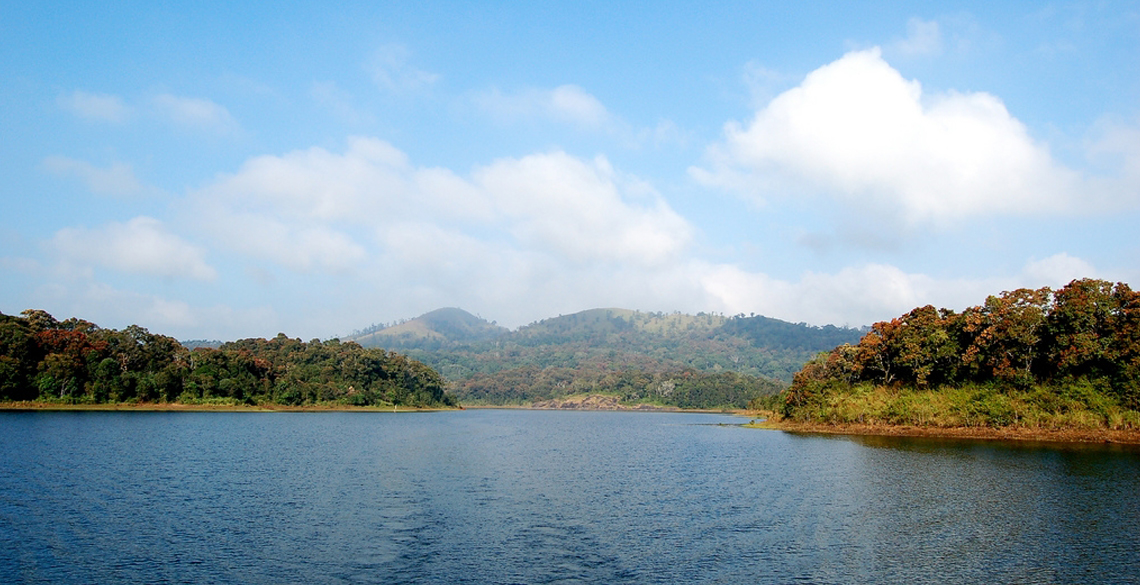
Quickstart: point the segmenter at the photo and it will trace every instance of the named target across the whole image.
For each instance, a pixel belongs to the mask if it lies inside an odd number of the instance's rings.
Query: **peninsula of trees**
[[[335,340],[303,342],[280,334],[272,339],[246,339],[210,347],[187,348],[171,337],[149,333],[146,329],[133,325],[121,330],[105,329],[75,317],[61,322],[42,310],[28,310],[17,316],[0,314],[0,401],[41,401],[69,404],[121,403],[125,402],[236,405],[343,405],[362,406],[449,407],[458,404],[444,389],[444,381],[432,368],[403,355]]]
[[[808,423],[851,423],[953,427],[970,426],[993,427],[1140,429],[1140,294],[1122,283],[1082,278],[1060,289],[1020,289],[989,297],[984,303],[959,313],[926,305],[890,321],[876,323],[856,345],[844,344],[811,360],[796,374],[790,387],[774,400],[754,402],[753,406],[771,405],[789,420]]]

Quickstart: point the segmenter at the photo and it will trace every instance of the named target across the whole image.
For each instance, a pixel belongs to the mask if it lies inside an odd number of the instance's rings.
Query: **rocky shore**
[[[1056,443],[1107,443],[1140,445],[1140,431],[1096,428],[1076,428],[1056,429],[1021,427],[935,427],[900,425],[887,425],[806,423],[783,420],[759,422],[745,426],[778,430],[796,433],[831,434],[873,436],[896,436],[1020,441]]]
[[[586,410],[627,411],[680,411],[678,407],[662,406],[648,404],[626,405],[621,403],[618,397],[602,395],[586,395],[541,401],[537,401],[532,404],[532,408],[539,409]]]

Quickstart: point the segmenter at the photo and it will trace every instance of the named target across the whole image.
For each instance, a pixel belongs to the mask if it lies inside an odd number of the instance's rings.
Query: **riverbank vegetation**
[[[27,310],[20,316],[0,315],[0,402],[50,404],[168,403],[204,407],[218,407],[250,405],[395,407],[437,408],[457,406],[455,398],[444,392],[444,381],[433,369],[403,355],[335,340],[303,342],[280,334],[272,339],[248,339],[189,350],[173,339],[133,325],[122,330],[106,329],[75,317],[61,322],[42,310]]]
[[[809,361],[794,377],[792,385],[776,398],[754,401],[751,407],[773,409],[787,421],[802,423],[900,425],[923,427],[1002,427],[1140,430],[1140,294],[1123,284],[1083,278],[1060,289],[1020,289],[989,297],[984,304],[958,313],[925,305],[891,321],[876,323],[856,345],[842,345]]]

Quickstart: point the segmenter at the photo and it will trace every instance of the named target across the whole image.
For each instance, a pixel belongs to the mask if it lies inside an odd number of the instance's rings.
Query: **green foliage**
[[[1125,284],[1088,279],[1074,281],[1059,291],[1020,289],[987,298],[984,304],[959,313],[924,306],[891,321],[876,323],[856,346],[843,345],[815,357],[796,373],[780,404],[782,414],[792,419],[851,422],[851,417],[890,423],[983,425],[992,426],[1055,424],[1060,417],[1077,426],[1102,425],[1118,428],[1135,419],[1140,408],[1140,296]],[[890,398],[873,403],[866,397],[884,393]],[[881,388],[877,392],[858,391],[862,388]]]
[[[39,400],[74,403],[132,402],[178,402],[194,404],[247,404],[270,403],[296,405],[326,403],[359,405],[433,407],[457,405],[456,399],[445,393],[443,379],[427,365],[398,354],[335,340],[303,342],[280,335],[273,339],[245,339],[213,348],[202,346],[190,351],[172,338],[154,334],[134,324],[121,331],[102,329],[86,321],[70,319],[60,323],[44,311],[25,311],[23,317],[0,315],[0,400]]]

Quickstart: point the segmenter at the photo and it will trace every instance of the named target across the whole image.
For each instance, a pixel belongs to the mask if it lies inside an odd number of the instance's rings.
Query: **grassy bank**
[[[811,392],[800,394],[794,406],[773,401],[757,416],[768,419],[752,426],[790,431],[882,435],[935,436],[1053,441],[1080,441],[1140,443],[1140,412],[1124,407],[1110,390],[1085,379],[1067,383],[1016,387],[1005,384],[974,384],[923,389],[900,385],[886,386],[868,383],[846,384],[835,382],[812,385]]]
[[[1118,430],[1099,428],[1043,428],[1012,426],[1000,427],[940,427],[886,424],[834,423],[800,422],[780,418],[778,414],[763,412],[753,412],[748,416],[754,416],[757,421],[743,426],[751,428],[778,430],[791,433],[899,437],[922,437],[956,439],[1014,441],[1034,443],[1108,443],[1140,446],[1140,430]],[[773,418],[764,418],[771,414]]]
[[[811,402],[797,406],[789,418],[793,421],[834,424],[870,424],[907,425],[921,427],[1017,427],[1043,429],[1085,429],[1140,430],[1140,412],[1123,407],[1112,395],[1088,382],[1081,381],[1069,384],[1041,385],[1021,389],[991,384],[952,386],[923,390],[906,387],[887,387],[867,383],[831,389],[813,396]]]

